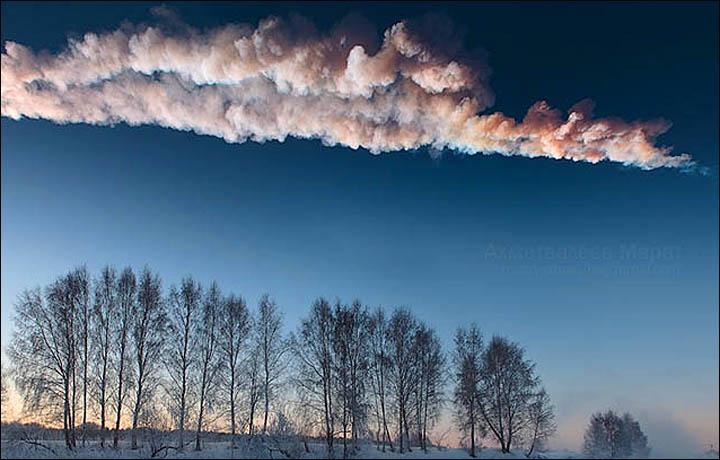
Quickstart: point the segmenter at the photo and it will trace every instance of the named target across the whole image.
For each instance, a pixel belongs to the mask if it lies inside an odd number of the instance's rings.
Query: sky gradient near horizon
[[[1,339],[3,351],[12,335],[13,302],[22,289],[45,284],[74,266],[85,262],[93,273],[105,264],[140,268],[147,263],[170,285],[190,273],[205,284],[216,279],[223,290],[241,293],[253,307],[262,293],[269,292],[285,312],[286,330],[294,329],[316,296],[358,298],[370,306],[407,306],[439,331],[448,352],[455,327],[475,320],[486,335],[504,334],[526,346],[557,408],[559,431],[554,445],[576,449],[591,412],[610,407],[631,410],[646,427],[652,446],[669,455],[674,446],[718,445],[718,3],[472,4],[244,4],[167,3],[186,23],[202,28],[298,12],[325,30],[351,12],[362,14],[381,32],[398,20],[431,12],[446,14],[466,32],[465,47],[487,50],[496,102],[492,109],[520,118],[533,102],[543,99],[564,110],[587,96],[597,102],[597,113],[631,120],[664,117],[674,124],[659,142],[691,154],[706,174],[664,168],[648,171],[605,162],[598,164],[492,155],[460,156],[448,151],[436,159],[427,149],[378,155],[294,138],[279,142],[229,144],[220,139],[156,127],[57,125],[47,121],[2,118]],[[115,29],[122,21],[149,22],[152,3],[110,4],[2,2],[2,39],[56,52],[66,45],[68,35]]]

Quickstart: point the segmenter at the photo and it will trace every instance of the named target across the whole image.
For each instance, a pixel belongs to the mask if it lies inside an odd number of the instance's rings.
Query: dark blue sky
[[[697,442],[718,442],[718,3],[494,4],[302,4],[168,3],[192,26],[209,27],[235,21],[252,23],[271,14],[302,13],[324,30],[350,12],[361,13],[381,31],[398,20],[429,12],[444,12],[466,31],[466,48],[485,48],[493,73],[491,85],[497,95],[494,109],[518,117],[540,98],[563,110],[587,96],[596,101],[598,116],[615,115],[627,119],[664,117],[674,125],[659,141],[691,155],[710,172],[706,175],[666,169],[647,171],[606,163],[596,165],[518,157],[445,155],[433,160],[426,150],[373,156],[366,151],[324,147],[317,141],[228,144],[219,139],[154,127],[55,125],[45,121],[2,119],[2,345],[8,344],[13,301],[21,289],[43,284],[74,265],[86,262],[94,272],[104,264],[150,266],[172,284],[188,273],[244,295],[253,305],[265,290],[285,309],[287,324],[294,328],[315,296],[358,298],[371,305],[407,305],[439,330],[448,346],[455,327],[475,320],[487,334],[502,333],[524,344],[537,364],[558,409],[561,442],[573,446],[591,410],[627,406],[649,421],[660,414],[695,432]],[[61,50],[69,35],[112,30],[125,20],[135,23],[150,21],[150,3],[110,4],[2,2],[2,37],[38,49]]]

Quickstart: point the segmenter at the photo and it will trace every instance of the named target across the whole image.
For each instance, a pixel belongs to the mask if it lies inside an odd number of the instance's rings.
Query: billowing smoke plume
[[[125,25],[113,33],[99,34],[89,33],[79,40],[70,40],[67,49],[59,54],[36,53],[21,44],[7,41],[2,56],[1,115],[15,119],[23,117],[48,119],[58,123],[156,125],[220,137],[229,142],[284,140],[287,136],[320,139],[324,144],[362,147],[376,153],[428,146],[438,150],[449,148],[469,154],[494,153],[595,162],[609,160],[646,169],[692,165],[689,155],[670,155],[670,148],[655,146],[655,138],[670,127],[665,121],[627,122],[615,118],[592,119],[592,103],[584,101],[571,108],[567,117],[544,102],[535,103],[521,122],[499,113],[477,115],[492,105],[494,98],[488,84],[490,71],[483,61],[464,52],[450,24],[436,18],[396,23],[385,32],[379,45],[356,21],[346,20],[323,36],[308,21],[297,17],[287,20],[272,17],[261,21],[257,27],[232,24],[204,32],[177,23],[174,28]]]

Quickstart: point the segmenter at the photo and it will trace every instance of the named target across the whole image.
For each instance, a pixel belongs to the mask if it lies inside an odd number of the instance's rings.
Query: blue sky
[[[474,320],[487,334],[500,333],[522,343],[535,361],[558,410],[559,443],[574,447],[591,410],[629,407],[650,425],[667,416],[699,443],[718,442],[718,49],[717,4],[433,4],[393,6],[222,4],[170,4],[190,25],[208,27],[234,21],[254,22],[271,14],[299,12],[326,28],[349,12],[360,12],[377,27],[378,33],[397,20],[430,11],[442,11],[467,30],[466,47],[487,49],[497,101],[493,109],[519,117],[539,98],[563,109],[588,96],[597,102],[597,113],[631,119],[664,117],[674,124],[660,142],[690,154],[709,171],[706,175],[667,169],[648,171],[608,163],[592,164],[491,155],[431,157],[426,150],[379,155],[307,141],[229,144],[215,138],[153,127],[55,125],[47,121],[2,119],[2,346],[6,347],[12,332],[12,304],[21,289],[44,284],[78,263],[96,271],[104,264],[140,267],[147,263],[170,284],[188,274],[244,295],[252,304],[267,290],[285,311],[287,325],[293,328],[316,296],[359,298],[369,305],[408,306],[437,329],[449,347],[454,328]],[[124,20],[149,22],[149,3],[121,5],[42,4],[2,2],[2,39],[56,52],[66,43],[67,34],[111,30]]]

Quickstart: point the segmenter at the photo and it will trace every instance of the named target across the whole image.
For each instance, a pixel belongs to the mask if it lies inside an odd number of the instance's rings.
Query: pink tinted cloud
[[[592,118],[592,103],[586,100],[572,107],[566,116],[543,101],[533,104],[520,122],[501,113],[484,113],[495,101],[489,82],[490,70],[483,61],[464,52],[450,24],[436,18],[399,22],[387,29],[378,45],[358,23],[345,20],[324,36],[306,19],[296,17],[286,20],[271,16],[257,25],[231,24],[203,32],[184,25],[182,32],[169,33],[161,27],[127,25],[106,34],[87,33],[81,40],[70,40],[66,49],[57,55],[37,53],[20,44],[8,41],[2,54],[1,116],[17,119],[25,117],[46,119],[59,123],[155,125],[220,137],[228,142],[283,140],[289,137],[320,139],[324,144],[366,149],[374,153],[413,149],[428,146],[438,150],[448,148],[468,154],[491,153],[589,162],[612,161],[645,169],[691,166],[693,160],[686,154],[672,155],[669,148],[656,145],[656,138],[670,127],[664,120],[627,122],[616,118]]]

